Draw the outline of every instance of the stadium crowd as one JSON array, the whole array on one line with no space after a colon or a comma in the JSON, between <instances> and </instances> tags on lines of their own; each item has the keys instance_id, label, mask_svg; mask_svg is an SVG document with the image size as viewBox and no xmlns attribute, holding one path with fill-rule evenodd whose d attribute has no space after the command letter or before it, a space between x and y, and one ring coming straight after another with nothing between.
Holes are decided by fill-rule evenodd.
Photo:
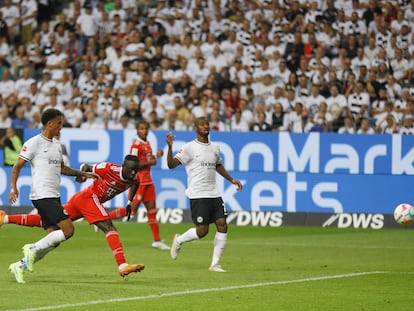
<instances>
[{"instance_id":1,"label":"stadium crowd","mask_svg":"<svg viewBox=\"0 0 414 311\"><path fill-rule=\"evenodd\" d=\"M195 117L208 116L213 131L270 131L359 133L363 134L384 133L414 134L414 1L336 0L295 1L287 0L174 0L162 1L126 0L64 1L70 7L62 8L62 1L4 0L0 9L0 128L19 127L40 127L40 113L51 106L64 112L67 127L84 128L133 129L136 121L147 118L153 130L191 130Z\"/></svg>"}]
</instances>

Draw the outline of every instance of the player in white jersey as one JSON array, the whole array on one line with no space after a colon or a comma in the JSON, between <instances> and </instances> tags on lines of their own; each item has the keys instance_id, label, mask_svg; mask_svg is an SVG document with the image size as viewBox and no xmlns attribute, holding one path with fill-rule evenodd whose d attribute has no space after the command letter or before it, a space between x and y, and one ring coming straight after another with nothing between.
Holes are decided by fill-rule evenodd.
<instances>
[{"instance_id":1,"label":"player in white jersey","mask_svg":"<svg viewBox=\"0 0 414 311\"><path fill-rule=\"evenodd\" d=\"M61 143L54 138L59 136L63 123L63 113L56 109L47 109L42 114L41 120L43 127L42 132L26 141L23 146L18 159L12 170L11 177L11 184L9 198L9 203L16 203L19 195L17 181L21 170L27 161L31 164L32 180L30 198L41 217L43 226L48 233L45 237L32 244L27 244L23 246L24 258L17 262L10 265L9 269L18 283L24 283L23 274L24 268L32 272L34 263L42 258L49 252L55 248L62 242L70 238L74 232L74 227L72 221L62 207L60 199L60 186L61 174L72 176L90 178L101 178L97 174L89 172L85 172L73 169L64 165L63 161Z\"/></svg>"},{"instance_id":2,"label":"player in white jersey","mask_svg":"<svg viewBox=\"0 0 414 311\"><path fill-rule=\"evenodd\" d=\"M216 172L236 186L238 191L242 189L242 183L238 180L232 178L222 164L220 153L219 145L210 141L209 142L210 124L204 116L196 119L194 127L197 135L196 139L184 145L173 158L172 149L174 137L170 132L166 139L168 147L167 160L168 166L171 170L179 165L184 165L187 173L187 187L186 194L190 200L191 213L195 228L191 228L181 235L175 234L172 245L170 250L172 259L176 259L183 243L188 242L205 237L208 233L210 224L215 223L217 231L215 237L212 261L208 271L217 272L226 272L220 265L220 261L226 245L227 239L227 224L226 219L227 213L216 180Z\"/></svg>"}]
</instances>

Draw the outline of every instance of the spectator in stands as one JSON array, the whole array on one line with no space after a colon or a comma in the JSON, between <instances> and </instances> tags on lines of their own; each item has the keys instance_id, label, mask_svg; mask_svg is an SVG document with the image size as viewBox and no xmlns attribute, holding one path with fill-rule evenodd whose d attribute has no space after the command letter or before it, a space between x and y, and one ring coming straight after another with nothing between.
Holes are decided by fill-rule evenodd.
<instances>
[{"instance_id":1,"label":"spectator in stands","mask_svg":"<svg viewBox=\"0 0 414 311\"><path fill-rule=\"evenodd\" d=\"M0 111L0 129L5 129L11 127L12 121L12 120L9 115L9 109L6 107L8 106L1 106Z\"/></svg>"},{"instance_id":2,"label":"spectator in stands","mask_svg":"<svg viewBox=\"0 0 414 311\"><path fill-rule=\"evenodd\" d=\"M232 115L236 109L240 109L240 103L241 97L240 99L239 89L235 86L231 88L229 96L225 99L226 109L226 119L230 119Z\"/></svg>"},{"instance_id":3,"label":"spectator in stands","mask_svg":"<svg viewBox=\"0 0 414 311\"><path fill-rule=\"evenodd\" d=\"M4 0L3 5L0 9L3 18L7 26L7 37L10 43L15 44L13 43L17 43L20 31L19 29L20 23L20 12L18 6L10 0Z\"/></svg>"},{"instance_id":4,"label":"spectator in stands","mask_svg":"<svg viewBox=\"0 0 414 311\"><path fill-rule=\"evenodd\" d=\"M399 133L407 135L405 134L413 135L414 133L414 118L412 114L406 114L403 118L402 125L399 130Z\"/></svg>"},{"instance_id":5,"label":"spectator in stands","mask_svg":"<svg viewBox=\"0 0 414 311\"><path fill-rule=\"evenodd\" d=\"M79 128L81 124L83 121L83 114L82 112L72 99L70 99L66 104L64 108L63 113L65 117L66 122L73 128Z\"/></svg>"},{"instance_id":6,"label":"spectator in stands","mask_svg":"<svg viewBox=\"0 0 414 311\"><path fill-rule=\"evenodd\" d=\"M410 75L410 69L409 64L407 59L403 58L403 50L400 48L396 48L395 51L395 59L390 60L390 65L393 71L393 76L398 83L403 84L405 83L406 79L408 79Z\"/></svg>"},{"instance_id":7,"label":"spectator in stands","mask_svg":"<svg viewBox=\"0 0 414 311\"><path fill-rule=\"evenodd\" d=\"M377 98L371 102L369 109L370 109L370 116L374 119L378 120L378 115L380 115L385 112L389 112L387 107L386 109L387 103L391 103L390 99L387 95L387 91L385 87L381 87L379 90Z\"/></svg>"},{"instance_id":8,"label":"spectator in stands","mask_svg":"<svg viewBox=\"0 0 414 311\"><path fill-rule=\"evenodd\" d=\"M355 134L356 132L355 125L352 117L350 116L346 116L344 119L344 121L343 126L339 127L338 131L337 129L338 134Z\"/></svg>"},{"instance_id":9,"label":"spectator in stands","mask_svg":"<svg viewBox=\"0 0 414 311\"><path fill-rule=\"evenodd\" d=\"M91 110L86 113L86 121L82 122L80 126L81 129L102 129L104 128L104 124L98 119L97 118L94 112Z\"/></svg>"},{"instance_id":10,"label":"spectator in stands","mask_svg":"<svg viewBox=\"0 0 414 311\"><path fill-rule=\"evenodd\" d=\"M217 109L212 109L209 116L210 126L211 130L214 131L224 132L228 130L226 127L226 125L221 119L220 115L220 111Z\"/></svg>"},{"instance_id":11,"label":"spectator in stands","mask_svg":"<svg viewBox=\"0 0 414 311\"><path fill-rule=\"evenodd\" d=\"M15 83L15 93L16 95L19 99L23 97L28 96L30 89L31 84L35 82L36 82L35 79L31 77L31 70L29 66L24 66L26 67L23 67L21 72L21 76L18 77Z\"/></svg>"},{"instance_id":12,"label":"spectator in stands","mask_svg":"<svg viewBox=\"0 0 414 311\"><path fill-rule=\"evenodd\" d=\"M378 119L375 126L375 132L381 134L395 134L399 132L399 127L398 122L393 114L389 113L383 118L378 118Z\"/></svg>"},{"instance_id":13,"label":"spectator in stands","mask_svg":"<svg viewBox=\"0 0 414 311\"><path fill-rule=\"evenodd\" d=\"M368 93L365 90L365 83L360 80L356 82L355 89L348 97L348 106L352 113L355 122L359 125L362 118L369 118L369 106L370 102ZM363 127L366 128L366 126Z\"/></svg>"},{"instance_id":14,"label":"spectator in stands","mask_svg":"<svg viewBox=\"0 0 414 311\"><path fill-rule=\"evenodd\" d=\"M363 118L361 119L360 120L360 126L358 130L357 129L357 134L375 134L375 131L371 124L371 121L367 118Z\"/></svg>"},{"instance_id":15,"label":"spectator in stands","mask_svg":"<svg viewBox=\"0 0 414 311\"><path fill-rule=\"evenodd\" d=\"M47 99L43 107L40 107L40 110L43 111L48 110L46 109L52 108L56 109L62 112L64 111L64 106L59 94L58 90L54 87L55 88L52 88L48 96L46 97Z\"/></svg>"},{"instance_id":16,"label":"spectator in stands","mask_svg":"<svg viewBox=\"0 0 414 311\"><path fill-rule=\"evenodd\" d=\"M49 93L51 88L56 86L56 81L52 80L50 71L48 69L44 69L42 74L42 78L37 84L37 88L40 93L45 96L48 96Z\"/></svg>"},{"instance_id":17,"label":"spectator in stands","mask_svg":"<svg viewBox=\"0 0 414 311\"><path fill-rule=\"evenodd\" d=\"M63 46L63 50L65 51L67 57L68 67L72 70L73 74L77 77L80 72L81 68L81 63L82 55L84 50L84 46L83 42L79 39L75 31L74 30L70 30L68 34L68 42Z\"/></svg>"},{"instance_id":18,"label":"spectator in stands","mask_svg":"<svg viewBox=\"0 0 414 311\"><path fill-rule=\"evenodd\" d=\"M273 131L277 132L283 125L284 113L283 106L280 102L276 102L274 105L274 107L272 113L272 122L271 127L272 125L272 131Z\"/></svg>"},{"instance_id":19,"label":"spectator in stands","mask_svg":"<svg viewBox=\"0 0 414 311\"><path fill-rule=\"evenodd\" d=\"M272 126L266 121L266 113L264 112L259 112L257 115L257 122L256 122L252 125L250 130L253 131L270 131L272 130Z\"/></svg>"},{"instance_id":20,"label":"spectator in stands","mask_svg":"<svg viewBox=\"0 0 414 311\"><path fill-rule=\"evenodd\" d=\"M86 45L88 38L94 37L97 31L97 24L92 14L92 5L88 2L86 2L84 7L84 11L81 11L81 15L76 19L76 29L80 35L80 40L82 41L83 45Z\"/></svg>"},{"instance_id":21,"label":"spectator in stands","mask_svg":"<svg viewBox=\"0 0 414 311\"><path fill-rule=\"evenodd\" d=\"M228 130L234 132L248 132L253 124L250 125L242 116L242 112L241 109L236 109L233 114L230 121L230 126ZM225 125L221 120L220 122L222 123L218 123L222 125L218 125L218 130L223 131L225 130ZM212 114L219 116L219 115L217 110L212 110ZM212 125L211 121L209 125ZM222 128L224 129L220 129L220 127Z\"/></svg>"},{"instance_id":22,"label":"spectator in stands","mask_svg":"<svg viewBox=\"0 0 414 311\"><path fill-rule=\"evenodd\" d=\"M129 118L129 122L134 126L136 123L137 122L142 119L142 114L139 105L139 103L136 103L136 102L132 100L127 104L126 111L124 114L125 115Z\"/></svg>"},{"instance_id":23,"label":"spectator in stands","mask_svg":"<svg viewBox=\"0 0 414 311\"><path fill-rule=\"evenodd\" d=\"M294 106L294 110L284 114L283 127L280 128L281 130L286 131L297 133L304 133L305 131L307 121L307 117L308 117L305 110L304 111L303 103L299 101L297 101Z\"/></svg>"},{"instance_id":24,"label":"spectator in stands","mask_svg":"<svg viewBox=\"0 0 414 311\"><path fill-rule=\"evenodd\" d=\"M3 76L1 80L0 81L0 92L4 98L8 97L11 94L15 92L15 82L12 78L11 75L10 70L7 69L3 71Z\"/></svg>"},{"instance_id":25,"label":"spectator in stands","mask_svg":"<svg viewBox=\"0 0 414 311\"><path fill-rule=\"evenodd\" d=\"M22 0L20 4L20 19L22 27L22 41L26 43L30 41L32 39L34 27L35 27L38 13L38 5L36 1L34 0Z\"/></svg>"},{"instance_id":26,"label":"spectator in stands","mask_svg":"<svg viewBox=\"0 0 414 311\"><path fill-rule=\"evenodd\" d=\"M15 111L15 116L16 117L12 118L12 122L11 127L14 128L26 128L29 126L30 122L30 120L26 118L25 114L25 110L24 106L18 106Z\"/></svg>"},{"instance_id":27,"label":"spectator in stands","mask_svg":"<svg viewBox=\"0 0 414 311\"><path fill-rule=\"evenodd\" d=\"M16 162L23 145L21 138L18 136L14 128L10 127L6 129L6 135L1 138L0 139L0 144L4 149L4 165L7 166L13 166Z\"/></svg>"},{"instance_id":28,"label":"spectator in stands","mask_svg":"<svg viewBox=\"0 0 414 311\"><path fill-rule=\"evenodd\" d=\"M30 98L28 97L23 97L19 99L20 103L20 105L24 108L25 112L25 118L29 120L30 124L33 120L33 115L39 111L39 108L31 103Z\"/></svg>"}]
</instances>

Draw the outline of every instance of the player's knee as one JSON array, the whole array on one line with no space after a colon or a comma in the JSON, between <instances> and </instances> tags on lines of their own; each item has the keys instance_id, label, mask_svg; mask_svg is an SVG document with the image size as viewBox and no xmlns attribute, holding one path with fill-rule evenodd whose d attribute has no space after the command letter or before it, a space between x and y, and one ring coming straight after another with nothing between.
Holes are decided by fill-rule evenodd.
<instances>
[{"instance_id":1,"label":"player's knee","mask_svg":"<svg viewBox=\"0 0 414 311\"><path fill-rule=\"evenodd\" d=\"M204 237L208 234L209 228L208 226L199 226L196 228L196 232L199 239L200 237L200 239Z\"/></svg>"},{"instance_id":2,"label":"player's knee","mask_svg":"<svg viewBox=\"0 0 414 311\"><path fill-rule=\"evenodd\" d=\"M217 231L223 233L227 233L227 224L224 222L218 222L217 224L216 222Z\"/></svg>"},{"instance_id":3,"label":"player's knee","mask_svg":"<svg viewBox=\"0 0 414 311\"><path fill-rule=\"evenodd\" d=\"M71 226L70 226L66 229L63 231L66 239L67 240L73 236L74 234L75 229L73 225Z\"/></svg>"}]
</instances>

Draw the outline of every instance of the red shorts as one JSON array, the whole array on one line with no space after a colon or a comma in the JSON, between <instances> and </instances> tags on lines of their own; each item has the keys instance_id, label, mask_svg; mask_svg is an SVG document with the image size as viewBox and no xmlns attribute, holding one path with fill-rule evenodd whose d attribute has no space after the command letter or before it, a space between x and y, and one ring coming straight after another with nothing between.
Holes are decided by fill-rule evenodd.
<instances>
[{"instance_id":1,"label":"red shorts","mask_svg":"<svg viewBox=\"0 0 414 311\"><path fill-rule=\"evenodd\" d=\"M133 199L133 202L135 202L139 203L144 202L154 201L156 200L155 187L153 183L152 184L140 185Z\"/></svg>"},{"instance_id":2,"label":"red shorts","mask_svg":"<svg viewBox=\"0 0 414 311\"><path fill-rule=\"evenodd\" d=\"M99 201L98 197L88 191L81 191L72 196L68 202L63 206L72 220L74 220L83 217L87 220L89 224L94 223L98 221L102 221L110 218L105 207Z\"/></svg>"}]
</instances>

